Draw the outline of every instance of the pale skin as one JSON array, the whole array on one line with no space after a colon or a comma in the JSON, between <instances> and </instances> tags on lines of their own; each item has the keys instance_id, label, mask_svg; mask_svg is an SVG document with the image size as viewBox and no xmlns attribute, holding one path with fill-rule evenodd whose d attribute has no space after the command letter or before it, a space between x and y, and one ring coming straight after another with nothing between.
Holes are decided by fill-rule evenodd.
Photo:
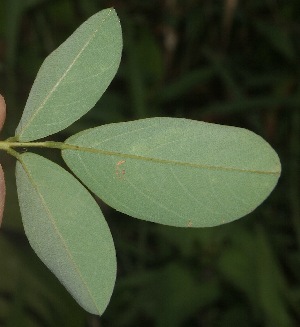
<instances>
[{"instance_id":1,"label":"pale skin","mask_svg":"<svg viewBox=\"0 0 300 327\"><path fill-rule=\"evenodd\" d=\"M0 165L0 226L1 226L3 215L4 206L6 189L5 187L5 183L4 174L1 164ZM6 106L5 101L2 95L0 93L0 130L2 129L6 116Z\"/></svg>"}]
</instances>

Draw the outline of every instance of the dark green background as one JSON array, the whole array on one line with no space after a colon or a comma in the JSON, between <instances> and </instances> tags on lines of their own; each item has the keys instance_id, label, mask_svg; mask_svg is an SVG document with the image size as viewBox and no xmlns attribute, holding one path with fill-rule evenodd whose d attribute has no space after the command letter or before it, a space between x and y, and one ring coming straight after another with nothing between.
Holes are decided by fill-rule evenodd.
<instances>
[{"instance_id":1,"label":"dark green background","mask_svg":"<svg viewBox=\"0 0 300 327\"><path fill-rule=\"evenodd\" d=\"M0 139L12 136L22 113L31 85L44 58L71 34L84 20L101 9L114 6L120 17L125 43L121 65L116 77L105 94L93 110L69 128L48 139L63 140L68 136L83 129L107 123L154 116L183 117L248 128L265 138L277 151L281 159L283 171L277 187L263 204L248 216L228 225L206 229L182 229L156 225L131 218L116 212L98 200L112 230L118 257L118 273L116 287L107 310L101 318L89 315L80 308L39 260L29 246L23 231L14 182L15 160L1 152L1 162L5 168L7 187L7 200L3 225L0 231L0 326L18 327L47 326L133 327L138 326L183 327L295 327L300 326L300 170L299 166L300 156L300 0L252 0L248 1L228 0L101 1L93 0L0 0L0 93L5 96L7 103L7 122ZM58 151L43 150L43 155L63 164Z\"/></svg>"}]
</instances>

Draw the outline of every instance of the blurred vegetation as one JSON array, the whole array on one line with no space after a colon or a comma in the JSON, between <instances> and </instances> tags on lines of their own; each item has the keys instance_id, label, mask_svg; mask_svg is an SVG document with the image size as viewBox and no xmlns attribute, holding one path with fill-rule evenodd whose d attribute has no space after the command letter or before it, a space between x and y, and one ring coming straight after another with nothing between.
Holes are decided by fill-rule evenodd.
<instances>
[{"instance_id":1,"label":"blurred vegetation","mask_svg":"<svg viewBox=\"0 0 300 327\"><path fill-rule=\"evenodd\" d=\"M282 162L283 172L276 189L260 207L246 217L231 224L209 229L180 229L143 222L117 213L98 200L112 230L118 257L118 276L115 290L107 310L101 318L92 316L83 311L33 253L24 235L17 202L14 178L14 159L1 153L1 162L5 168L8 191L3 225L0 231L0 326L18 327L45 326L100 326L127 327L131 326L272 327L300 327L300 141L300 0L253 0L249 1L229 0L218 1L174 0L151 1L145 0L11 0L0 2L0 92L7 98L8 118L1 139L12 136L22 113L31 85L44 58L71 34L85 19L103 8L114 6L120 16L125 44L120 70L108 90L93 110L65 131L50 138L54 140L62 140L77 131L102 124L154 116L183 117L248 128L265 138L278 152ZM61 163L60 154L46 151L45 155Z\"/></svg>"}]
</instances>

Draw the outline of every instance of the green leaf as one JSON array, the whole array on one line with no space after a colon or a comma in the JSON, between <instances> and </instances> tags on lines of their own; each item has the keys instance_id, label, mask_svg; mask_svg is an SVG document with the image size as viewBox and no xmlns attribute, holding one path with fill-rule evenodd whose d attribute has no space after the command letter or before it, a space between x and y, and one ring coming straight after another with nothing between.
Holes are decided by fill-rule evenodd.
<instances>
[{"instance_id":1,"label":"green leaf","mask_svg":"<svg viewBox=\"0 0 300 327\"><path fill-rule=\"evenodd\" d=\"M122 40L121 27L116 12L112 9L106 9L94 15L85 22L59 47L47 57L40 69L32 88L21 119L16 131L16 136L22 141L30 141L53 134L69 126L93 107L107 88L117 71L120 62L122 46Z\"/></svg>"},{"instance_id":2,"label":"green leaf","mask_svg":"<svg viewBox=\"0 0 300 327\"><path fill-rule=\"evenodd\" d=\"M201 227L218 225L232 221L247 214L256 208L269 194L275 186L279 177L281 168L279 159L275 151L259 136L245 129L175 118L152 118L130 122L106 125L81 132L67 139L67 143L81 148L70 147L62 152L65 161L77 176L94 192L108 204L119 211L135 217L163 224L185 227Z\"/></svg>"},{"instance_id":3,"label":"green leaf","mask_svg":"<svg viewBox=\"0 0 300 327\"><path fill-rule=\"evenodd\" d=\"M25 232L33 249L50 270L54 273L75 299L85 310L95 314L102 314L110 299L114 286L116 274L116 261L114 245L109 228L96 202L85 188L70 174L56 164L40 156L26 152L20 156L16 171L18 194Z\"/></svg>"}]
</instances>

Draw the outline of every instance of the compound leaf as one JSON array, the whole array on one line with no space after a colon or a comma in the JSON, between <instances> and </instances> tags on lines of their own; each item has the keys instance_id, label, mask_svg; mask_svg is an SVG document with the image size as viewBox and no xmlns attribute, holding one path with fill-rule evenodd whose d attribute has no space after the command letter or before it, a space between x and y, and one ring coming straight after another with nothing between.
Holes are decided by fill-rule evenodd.
<instances>
[{"instance_id":1,"label":"compound leaf","mask_svg":"<svg viewBox=\"0 0 300 327\"><path fill-rule=\"evenodd\" d=\"M116 259L113 241L109 228L96 202L85 188L70 174L56 164L40 156L30 153L21 154L16 170L17 186L20 205L25 232L33 249L50 270L54 273L75 299L85 310L94 314L102 314L110 299L114 286L116 274Z\"/></svg>"},{"instance_id":2,"label":"compound leaf","mask_svg":"<svg viewBox=\"0 0 300 327\"><path fill-rule=\"evenodd\" d=\"M95 193L108 204L117 210L137 218L174 226L189 227L198 227L213 226L229 222L241 217L252 211L266 198L276 185L281 169L279 158L270 145L259 136L245 129L175 118L151 118L129 122L105 125L84 131L67 139L66 143L75 146L70 146L62 152L64 160L76 175Z\"/></svg>"},{"instance_id":3,"label":"compound leaf","mask_svg":"<svg viewBox=\"0 0 300 327\"><path fill-rule=\"evenodd\" d=\"M81 25L68 39L46 58L40 69L33 85L20 122L16 130L16 135L20 141L32 141L53 134L69 126L93 107L107 88L117 71L120 62L122 46L122 36L120 23L116 13L113 9L106 9L94 15Z\"/></svg>"}]
</instances>

